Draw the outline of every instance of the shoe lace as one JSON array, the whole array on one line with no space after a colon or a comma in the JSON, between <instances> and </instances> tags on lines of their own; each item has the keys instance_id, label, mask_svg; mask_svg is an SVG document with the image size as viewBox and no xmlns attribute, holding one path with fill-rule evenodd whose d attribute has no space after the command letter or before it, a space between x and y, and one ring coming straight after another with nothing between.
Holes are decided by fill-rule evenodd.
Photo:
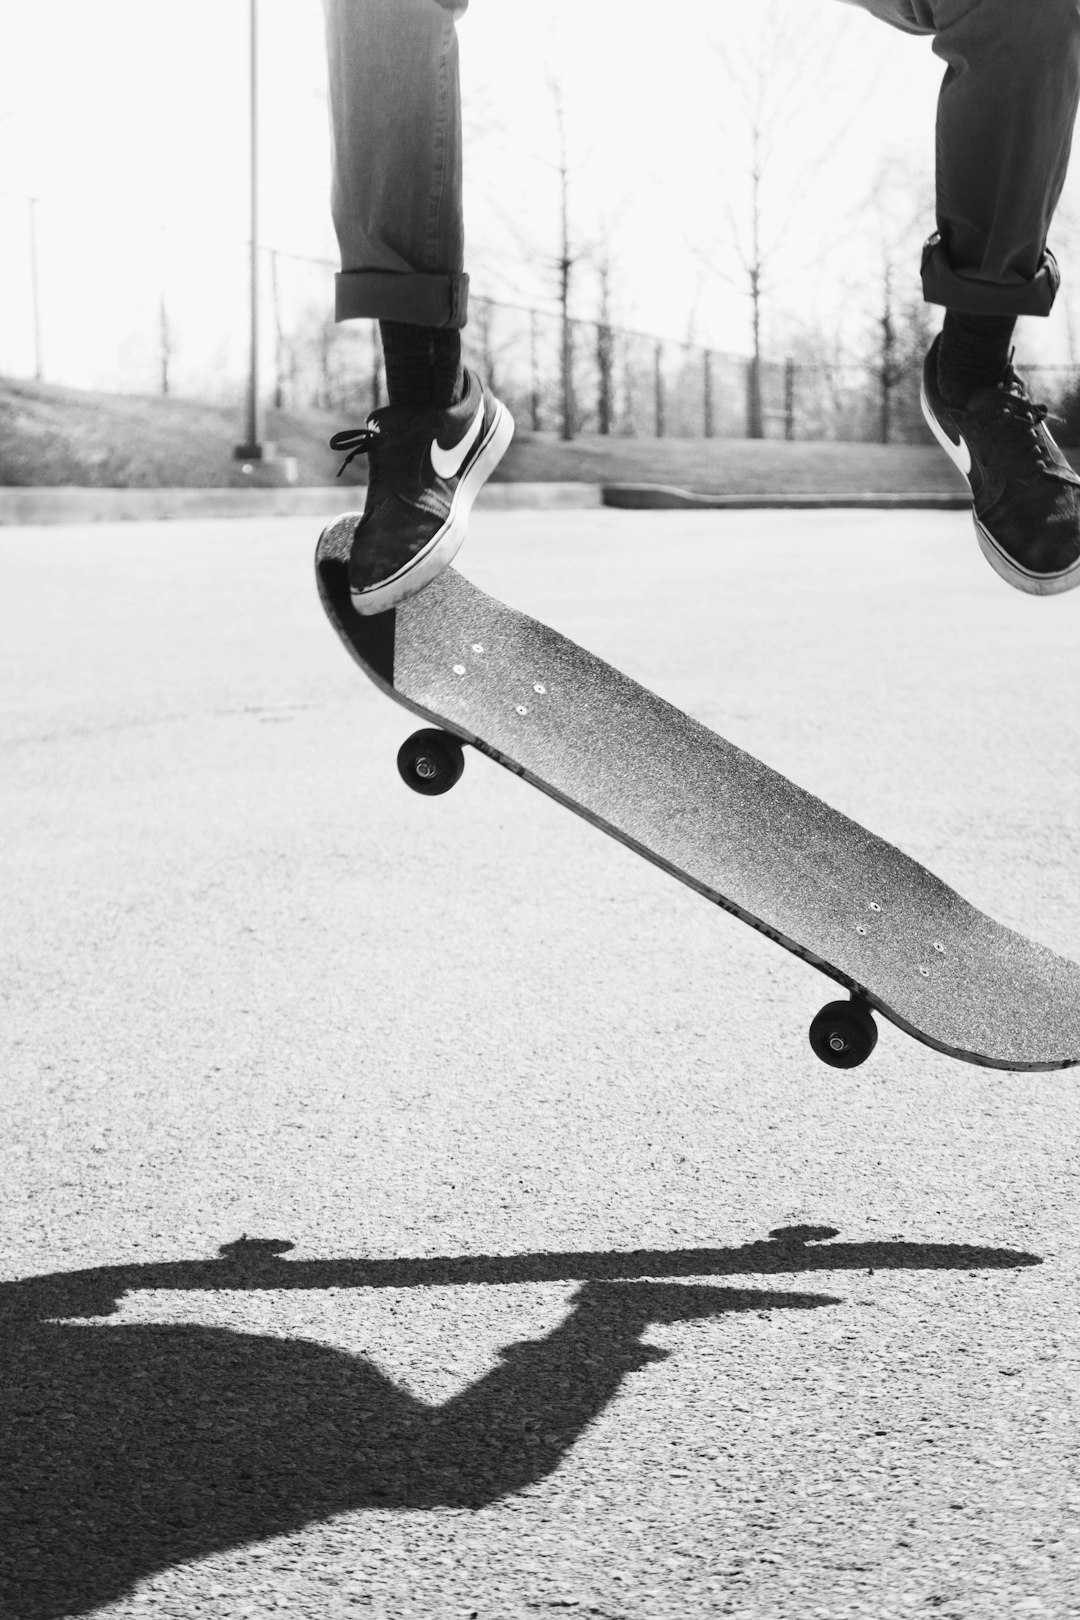
<instances>
[{"instance_id":1,"label":"shoe lace","mask_svg":"<svg viewBox=\"0 0 1080 1620\"><path fill-rule=\"evenodd\" d=\"M349 451L335 475L339 478L348 465L360 454L368 454L375 448L380 438L380 431L378 423L370 423L364 427L345 429L334 434L329 441L329 447L336 451Z\"/></svg>"},{"instance_id":2,"label":"shoe lace","mask_svg":"<svg viewBox=\"0 0 1080 1620\"><path fill-rule=\"evenodd\" d=\"M1000 389L1000 402L1010 422L1016 424L1032 449L1041 468L1047 472L1065 478L1069 476L1053 459L1048 435L1040 430L1047 420L1059 422L1064 419L1051 412L1049 406L1032 398L1026 385L1012 367L1012 354Z\"/></svg>"}]
</instances>

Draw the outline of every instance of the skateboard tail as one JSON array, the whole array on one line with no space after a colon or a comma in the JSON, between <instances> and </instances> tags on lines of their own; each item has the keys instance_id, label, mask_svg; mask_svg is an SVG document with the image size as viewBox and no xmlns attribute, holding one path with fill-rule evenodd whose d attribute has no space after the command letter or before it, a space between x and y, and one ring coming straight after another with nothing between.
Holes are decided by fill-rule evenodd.
<instances>
[{"instance_id":1,"label":"skateboard tail","mask_svg":"<svg viewBox=\"0 0 1080 1620\"><path fill-rule=\"evenodd\" d=\"M391 696L397 696L393 686L396 636L397 612L392 608L380 614L359 616L353 607L348 578L348 552L344 529L340 521L325 530L317 552L316 582L324 610L334 626L340 639L357 664Z\"/></svg>"}]
</instances>

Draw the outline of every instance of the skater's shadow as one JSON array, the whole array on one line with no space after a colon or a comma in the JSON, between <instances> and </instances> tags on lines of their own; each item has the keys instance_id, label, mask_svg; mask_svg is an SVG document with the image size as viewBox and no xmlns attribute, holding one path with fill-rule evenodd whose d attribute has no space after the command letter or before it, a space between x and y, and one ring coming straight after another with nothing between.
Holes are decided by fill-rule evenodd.
<instances>
[{"instance_id":1,"label":"skater's shadow","mask_svg":"<svg viewBox=\"0 0 1080 1620\"><path fill-rule=\"evenodd\" d=\"M111 1602L153 1571L359 1508L480 1508L545 1478L612 1398L627 1374L667 1354L642 1342L649 1326L753 1310L806 1309L839 1303L834 1295L670 1282L655 1279L848 1269L1013 1267L1038 1263L1036 1256L1008 1250L895 1243L818 1244L831 1228L788 1228L773 1233L773 1241L728 1249L400 1260L292 1261L280 1258L290 1243L245 1239L223 1246L219 1260L100 1268L0 1284L0 1610L14 1620L58 1620ZM433 1407L402 1391L368 1361L307 1342L197 1326L80 1323L71 1319L108 1316L124 1294L137 1289L231 1290L517 1283L571 1279L580 1283L567 1318L544 1339L508 1346L495 1369L441 1406Z\"/></svg>"}]
</instances>

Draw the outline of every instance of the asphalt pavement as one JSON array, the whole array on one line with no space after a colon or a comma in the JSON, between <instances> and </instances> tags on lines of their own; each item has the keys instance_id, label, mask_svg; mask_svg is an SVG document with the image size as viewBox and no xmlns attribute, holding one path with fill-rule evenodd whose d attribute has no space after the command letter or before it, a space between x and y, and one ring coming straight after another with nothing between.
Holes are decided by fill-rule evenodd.
<instances>
[{"instance_id":1,"label":"asphalt pavement","mask_svg":"<svg viewBox=\"0 0 1080 1620\"><path fill-rule=\"evenodd\" d=\"M532 1620L562 1615L649 1620L1080 1616L1078 1070L1025 1075L976 1069L921 1047L886 1022L871 1061L846 1073L819 1064L805 1034L831 982L479 755L446 798L410 795L393 764L410 719L363 679L322 617L311 573L317 522L284 519L0 529L1 1138L0 1613L21 1620L77 1615ZM922 861L998 920L1080 959L1080 595L1027 599L990 573L960 512L479 512L459 566L481 585L569 634Z\"/></svg>"}]
</instances>

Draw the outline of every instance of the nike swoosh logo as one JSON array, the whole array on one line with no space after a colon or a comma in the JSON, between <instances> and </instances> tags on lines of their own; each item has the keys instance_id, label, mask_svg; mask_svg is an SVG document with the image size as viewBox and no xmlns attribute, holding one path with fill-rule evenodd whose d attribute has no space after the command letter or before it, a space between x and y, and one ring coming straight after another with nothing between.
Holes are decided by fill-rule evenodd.
<instances>
[{"instance_id":1,"label":"nike swoosh logo","mask_svg":"<svg viewBox=\"0 0 1080 1620\"><path fill-rule=\"evenodd\" d=\"M449 450L442 449L437 438L432 441L430 449L430 458L434 470L439 477L449 479L456 476L468 454L480 434L483 422L483 401L481 400L474 417L462 439Z\"/></svg>"},{"instance_id":2,"label":"nike swoosh logo","mask_svg":"<svg viewBox=\"0 0 1080 1620\"><path fill-rule=\"evenodd\" d=\"M972 464L970 451L965 439L959 434L957 443L953 441L951 434L946 433L945 437L948 441L948 447L950 455L962 473L966 476L970 473Z\"/></svg>"},{"instance_id":3,"label":"nike swoosh logo","mask_svg":"<svg viewBox=\"0 0 1080 1620\"><path fill-rule=\"evenodd\" d=\"M972 459L969 447L962 434L958 432L955 440L943 424L930 402L925 375L920 387L920 403L923 415L935 439L962 473L968 480L972 467Z\"/></svg>"}]
</instances>

